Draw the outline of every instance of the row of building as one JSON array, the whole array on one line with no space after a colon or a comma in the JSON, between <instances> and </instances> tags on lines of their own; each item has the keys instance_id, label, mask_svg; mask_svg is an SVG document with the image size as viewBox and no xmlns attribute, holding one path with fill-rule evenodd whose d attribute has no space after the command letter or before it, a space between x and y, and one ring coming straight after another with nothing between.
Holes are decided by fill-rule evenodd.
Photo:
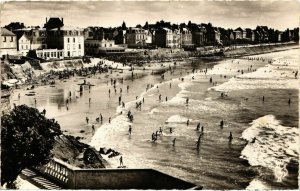
<instances>
[{"instance_id":1,"label":"row of building","mask_svg":"<svg viewBox=\"0 0 300 191\"><path fill-rule=\"evenodd\" d=\"M73 27L69 27L64 24L63 18L48 18L42 27L25 27L23 23L12 23L1 29L2 42L1 45L1 56L9 54L26 56L31 50L35 50L37 57L44 59L60 59L72 57L81 57L85 55L95 55L103 53L120 53L125 52L126 48L154 48L158 47L167 48L178 48L191 49L202 46L221 46L240 43L263 43L270 42L274 43L278 42L299 41L299 28L291 30L288 29L282 32L263 26L259 26L253 30L248 28L246 29L238 28L234 30L217 27L213 27L211 23L205 24L197 24L189 22L188 24L183 23L179 25L168 22L161 21L154 24L150 24L146 23L143 27L139 25L127 28L125 22L119 27L114 28L92 27L88 27L84 29Z\"/></svg>"}]
</instances>

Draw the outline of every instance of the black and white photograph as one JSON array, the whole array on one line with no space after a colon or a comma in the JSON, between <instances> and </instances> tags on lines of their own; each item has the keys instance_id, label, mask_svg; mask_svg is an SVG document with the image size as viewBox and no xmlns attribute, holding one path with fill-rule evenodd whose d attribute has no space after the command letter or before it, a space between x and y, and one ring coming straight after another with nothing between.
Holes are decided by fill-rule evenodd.
<instances>
[{"instance_id":1,"label":"black and white photograph","mask_svg":"<svg viewBox=\"0 0 300 191\"><path fill-rule=\"evenodd\" d=\"M80 1L38 0L33 1L8 0L0 2L1 116L1 189L34 190L180 190L299 190L299 75L300 58L299 39L300 0L211 0L177 1L173 0L149 1L122 1L84 0Z\"/></svg>"}]
</instances>

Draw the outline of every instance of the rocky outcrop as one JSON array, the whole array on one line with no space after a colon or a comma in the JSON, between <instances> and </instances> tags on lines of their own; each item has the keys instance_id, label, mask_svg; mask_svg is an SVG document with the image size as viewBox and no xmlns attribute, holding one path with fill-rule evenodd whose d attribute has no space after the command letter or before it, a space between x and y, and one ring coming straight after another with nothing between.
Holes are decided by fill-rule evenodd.
<instances>
[{"instance_id":1,"label":"rocky outcrop","mask_svg":"<svg viewBox=\"0 0 300 191\"><path fill-rule=\"evenodd\" d=\"M52 152L54 155L54 157L59 159L70 164L70 165L75 166L81 168L105 168L110 167L108 163L95 148L89 146L89 145L79 142L75 137L71 136L63 135L63 134L56 138L56 141L53 149Z\"/></svg>"}]
</instances>

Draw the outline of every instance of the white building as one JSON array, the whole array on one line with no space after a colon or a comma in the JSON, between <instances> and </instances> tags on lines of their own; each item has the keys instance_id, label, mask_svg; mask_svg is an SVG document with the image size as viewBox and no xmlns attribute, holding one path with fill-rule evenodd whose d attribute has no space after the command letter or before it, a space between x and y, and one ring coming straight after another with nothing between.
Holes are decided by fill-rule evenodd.
<instances>
[{"instance_id":1,"label":"white building","mask_svg":"<svg viewBox=\"0 0 300 191\"><path fill-rule=\"evenodd\" d=\"M63 30L63 41L64 53L64 57L79 57L84 56L84 38L83 29L69 27L65 27L65 26L60 29Z\"/></svg>"},{"instance_id":2,"label":"white building","mask_svg":"<svg viewBox=\"0 0 300 191\"><path fill-rule=\"evenodd\" d=\"M26 56L29 51L30 49L31 51L31 41L29 37L26 35L24 33L18 41L19 47L19 52L24 56Z\"/></svg>"},{"instance_id":3,"label":"white building","mask_svg":"<svg viewBox=\"0 0 300 191\"><path fill-rule=\"evenodd\" d=\"M115 45L115 41L113 40L105 40L91 39L86 39L85 42L85 51L87 55L95 55L103 53L105 54L110 53L120 53L125 51L125 48L121 46L117 45Z\"/></svg>"},{"instance_id":4,"label":"white building","mask_svg":"<svg viewBox=\"0 0 300 191\"><path fill-rule=\"evenodd\" d=\"M16 55L18 54L17 49L17 39L15 34L5 28L1 28L1 35L0 52L0 56L2 57L4 55Z\"/></svg>"}]
</instances>

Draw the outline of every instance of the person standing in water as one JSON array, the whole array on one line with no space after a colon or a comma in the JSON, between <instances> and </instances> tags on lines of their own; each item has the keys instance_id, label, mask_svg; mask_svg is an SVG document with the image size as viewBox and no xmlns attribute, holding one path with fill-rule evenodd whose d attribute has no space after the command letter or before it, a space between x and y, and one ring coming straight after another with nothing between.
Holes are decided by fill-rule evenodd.
<instances>
[{"instance_id":1,"label":"person standing in water","mask_svg":"<svg viewBox=\"0 0 300 191\"><path fill-rule=\"evenodd\" d=\"M265 98L263 95L262 101L264 102Z\"/></svg>"},{"instance_id":2,"label":"person standing in water","mask_svg":"<svg viewBox=\"0 0 300 191\"><path fill-rule=\"evenodd\" d=\"M186 123L187 125L188 127L189 125L189 118Z\"/></svg>"},{"instance_id":3,"label":"person standing in water","mask_svg":"<svg viewBox=\"0 0 300 191\"><path fill-rule=\"evenodd\" d=\"M233 138L232 132L230 132L230 134L228 138L230 143L232 142Z\"/></svg>"},{"instance_id":4,"label":"person standing in water","mask_svg":"<svg viewBox=\"0 0 300 191\"><path fill-rule=\"evenodd\" d=\"M224 122L225 121L221 120L220 125L221 128L223 128L224 124Z\"/></svg>"},{"instance_id":5,"label":"person standing in water","mask_svg":"<svg viewBox=\"0 0 300 191\"><path fill-rule=\"evenodd\" d=\"M200 123L198 123L196 129L198 132L200 128Z\"/></svg>"},{"instance_id":6,"label":"person standing in water","mask_svg":"<svg viewBox=\"0 0 300 191\"><path fill-rule=\"evenodd\" d=\"M289 98L288 103L290 106L291 102L291 99Z\"/></svg>"},{"instance_id":7,"label":"person standing in water","mask_svg":"<svg viewBox=\"0 0 300 191\"><path fill-rule=\"evenodd\" d=\"M131 135L132 129L131 125L129 125L129 135Z\"/></svg>"},{"instance_id":8,"label":"person standing in water","mask_svg":"<svg viewBox=\"0 0 300 191\"><path fill-rule=\"evenodd\" d=\"M174 138L172 142L173 142L173 148L175 146L176 138Z\"/></svg>"},{"instance_id":9,"label":"person standing in water","mask_svg":"<svg viewBox=\"0 0 300 191\"><path fill-rule=\"evenodd\" d=\"M95 133L95 128L93 124L92 127L92 133Z\"/></svg>"}]
</instances>

